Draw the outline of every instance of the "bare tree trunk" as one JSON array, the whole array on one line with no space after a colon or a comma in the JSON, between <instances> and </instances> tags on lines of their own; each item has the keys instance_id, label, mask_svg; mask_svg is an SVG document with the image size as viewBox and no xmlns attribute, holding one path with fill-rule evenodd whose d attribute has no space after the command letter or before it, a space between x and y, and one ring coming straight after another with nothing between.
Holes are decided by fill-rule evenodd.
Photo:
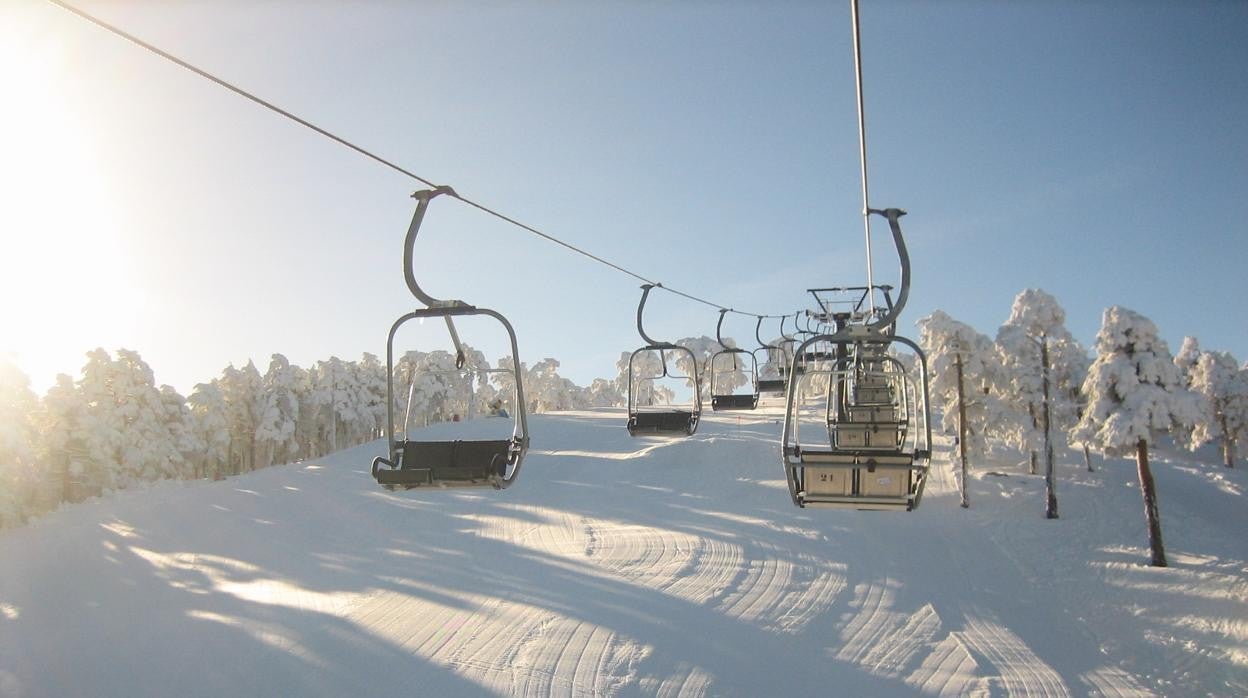
<instances>
[{"instance_id":1,"label":"bare tree trunk","mask_svg":"<svg viewBox=\"0 0 1248 698\"><path fill-rule=\"evenodd\" d=\"M1163 567L1168 566L1165 557L1157 499L1154 482L1148 460L1148 445L1146 440L1140 439L1137 443L1137 464L1148 524L1152 566Z\"/></svg>"},{"instance_id":2,"label":"bare tree trunk","mask_svg":"<svg viewBox=\"0 0 1248 698\"><path fill-rule=\"evenodd\" d=\"M1037 474L1038 452L1034 450L1030 451L1029 466L1029 474L1033 475Z\"/></svg>"},{"instance_id":3,"label":"bare tree trunk","mask_svg":"<svg viewBox=\"0 0 1248 698\"><path fill-rule=\"evenodd\" d=\"M967 493L967 451L966 414L963 381L963 368L960 354L954 356L957 374L958 384L959 430L959 445L961 464L961 508L969 508L969 503Z\"/></svg>"},{"instance_id":4,"label":"bare tree trunk","mask_svg":"<svg viewBox=\"0 0 1248 698\"><path fill-rule=\"evenodd\" d=\"M1086 467L1088 472L1093 472L1093 468L1091 463L1089 447L1085 444L1083 447L1083 453Z\"/></svg>"},{"instance_id":5,"label":"bare tree trunk","mask_svg":"<svg viewBox=\"0 0 1248 698\"><path fill-rule=\"evenodd\" d=\"M1219 420L1221 429L1224 461L1224 465L1229 468L1234 468L1234 441L1230 438L1225 414L1221 414Z\"/></svg>"},{"instance_id":6,"label":"bare tree trunk","mask_svg":"<svg viewBox=\"0 0 1248 698\"><path fill-rule=\"evenodd\" d=\"M1055 461L1051 431L1051 424L1049 372L1049 359L1047 343L1047 338L1041 336L1041 350L1043 375L1043 402L1042 413L1044 424L1044 442L1046 465L1046 505L1045 514L1047 519L1054 519L1059 518L1055 486ZM1033 453L1033 470L1034 468L1034 451Z\"/></svg>"}]
</instances>

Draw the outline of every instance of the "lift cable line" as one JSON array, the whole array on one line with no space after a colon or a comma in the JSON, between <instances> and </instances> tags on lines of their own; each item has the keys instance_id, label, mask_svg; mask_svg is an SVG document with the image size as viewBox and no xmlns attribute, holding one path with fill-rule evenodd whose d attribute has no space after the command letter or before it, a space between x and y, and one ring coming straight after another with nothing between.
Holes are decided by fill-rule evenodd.
<instances>
[{"instance_id":1,"label":"lift cable line","mask_svg":"<svg viewBox=\"0 0 1248 698\"><path fill-rule=\"evenodd\" d=\"M435 189L440 189L439 185L395 163L349 141L294 114L149 43L62 0L47 0L51 3L97 26L155 54L248 100L284 117L397 172ZM469 206L582 256L667 292L716 309L750 317L779 319L782 315L763 315L737 310L665 285L519 221L482 204L455 193L447 192L450 196Z\"/></svg>"}]
</instances>

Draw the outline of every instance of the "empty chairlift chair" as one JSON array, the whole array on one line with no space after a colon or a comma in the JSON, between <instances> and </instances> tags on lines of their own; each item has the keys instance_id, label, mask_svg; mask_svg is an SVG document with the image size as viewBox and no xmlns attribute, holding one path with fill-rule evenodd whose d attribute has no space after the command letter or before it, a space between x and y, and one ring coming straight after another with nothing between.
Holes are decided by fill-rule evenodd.
<instances>
[{"instance_id":1,"label":"empty chairlift chair","mask_svg":"<svg viewBox=\"0 0 1248 698\"><path fill-rule=\"evenodd\" d=\"M876 286L887 298L887 311L857 324L852 314L837 315L832 332L807 336L794 352L800 357L817 346L832 347L833 360L809 364L804 373L791 372L782 440L782 457L792 499L796 505L855 509L912 510L920 504L930 458L931 439L926 360L922 350L911 340L892 334L895 322L905 304L909 287L909 262L898 220L902 212L896 209L871 212L888 218L902 266L900 295L895 305L888 296L889 287ZM828 381L823 413L811 415L811 406L802 399L804 384L817 379ZM894 344L906 346L915 353L918 376L914 376L886 351Z\"/></svg>"},{"instance_id":2,"label":"empty chairlift chair","mask_svg":"<svg viewBox=\"0 0 1248 698\"><path fill-rule=\"evenodd\" d=\"M757 373L756 389L759 394L778 394L783 395L786 389L791 362L791 351L794 339L784 334L784 317L781 318L781 338L777 344L768 344L761 338L761 325L764 318L759 316L755 332L759 347L752 352Z\"/></svg>"},{"instance_id":3,"label":"empty chairlift chair","mask_svg":"<svg viewBox=\"0 0 1248 698\"><path fill-rule=\"evenodd\" d=\"M673 343L656 341L646 334L642 321L645 304L653 284L646 284L641 287L643 291L637 312L637 329L646 345L634 351L630 356L628 367L628 415L627 428L630 434L647 433L692 435L696 430L700 419L702 407L699 377L697 371L697 359L691 350ZM676 408L670 405L653 405L654 382L663 378L682 379L691 382L692 398L688 409ZM669 355L677 355L686 357L691 373L684 375L672 373L668 365ZM657 370L646 373L645 368L656 369L645 357L657 356L658 364Z\"/></svg>"},{"instance_id":4,"label":"empty chairlift chair","mask_svg":"<svg viewBox=\"0 0 1248 698\"><path fill-rule=\"evenodd\" d=\"M442 193L456 195L448 186L412 194L419 202L405 239L404 254L405 281L413 295L428 307L402 315L391 328L387 341L387 426L388 456L374 458L371 471L376 481L388 489L432 487L469 487L503 489L511 485L518 476L529 445L527 418L516 335L506 318L495 311L470 305L460 300L438 300L425 293L416 282L413 269L413 247L422 221L431 199ZM464 368L465 355L452 318L464 316L486 316L494 318L503 326L510 340L512 369L502 369L511 375L513 387L512 435L502 439L425 440L409 438L408 430L412 400L409 392L409 406L400 435L396 436L394 386L394 342L396 333L402 325L413 319L444 318L455 349L457 368Z\"/></svg>"},{"instance_id":5,"label":"empty chairlift chair","mask_svg":"<svg viewBox=\"0 0 1248 698\"><path fill-rule=\"evenodd\" d=\"M721 309L716 329L716 338L722 349L711 355L708 364L712 409L716 411L727 410L752 410L756 408L759 398L759 392L757 363L753 353L744 349L729 347L724 343L721 333L723 320L729 309ZM748 392L737 391L732 384L741 373L743 368L748 368L745 384L739 387L747 388Z\"/></svg>"}]
</instances>

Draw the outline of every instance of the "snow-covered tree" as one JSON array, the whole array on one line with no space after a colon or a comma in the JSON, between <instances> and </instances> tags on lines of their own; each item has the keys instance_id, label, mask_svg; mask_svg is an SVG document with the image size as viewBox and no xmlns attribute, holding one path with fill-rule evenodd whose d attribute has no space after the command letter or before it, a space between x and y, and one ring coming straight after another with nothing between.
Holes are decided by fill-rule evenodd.
<instances>
[{"instance_id":1,"label":"snow-covered tree","mask_svg":"<svg viewBox=\"0 0 1248 698\"><path fill-rule=\"evenodd\" d=\"M927 356L931 377L929 390L933 404L941 408L941 426L945 433L960 434L959 414L965 412L965 442L968 452L981 456L987 453L990 435L1005 433L1010 416L1000 397L1003 381L1003 370L993 342L970 326L954 319L942 311L938 310L917 322L920 329L920 345ZM957 364L961 364L962 386L958 385Z\"/></svg>"},{"instance_id":2,"label":"snow-covered tree","mask_svg":"<svg viewBox=\"0 0 1248 698\"><path fill-rule=\"evenodd\" d=\"M101 347L87 353L87 361L75 386L83 407L75 422L68 426L80 440L79 457L71 461L71 477L80 483L84 494L90 495L118 487L122 464L122 451L125 440L125 419L117 409L114 387L115 367L111 355Z\"/></svg>"},{"instance_id":3,"label":"snow-covered tree","mask_svg":"<svg viewBox=\"0 0 1248 698\"><path fill-rule=\"evenodd\" d=\"M364 353L360 362L356 365L361 421L369 424L367 438L375 438L384 434L387 415L386 404L386 367L375 354Z\"/></svg>"},{"instance_id":4,"label":"snow-covered tree","mask_svg":"<svg viewBox=\"0 0 1248 698\"><path fill-rule=\"evenodd\" d=\"M1179 368L1183 381L1184 387L1191 387L1193 380L1192 372L1202 354L1198 339L1192 336L1185 336L1180 349L1173 359L1175 365Z\"/></svg>"},{"instance_id":5,"label":"snow-covered tree","mask_svg":"<svg viewBox=\"0 0 1248 698\"><path fill-rule=\"evenodd\" d=\"M193 477L213 479L223 476L229 463L231 440L229 410L224 396L215 379L211 382L197 384L188 400L191 417L192 427L203 446L200 457L194 461Z\"/></svg>"},{"instance_id":6,"label":"snow-covered tree","mask_svg":"<svg viewBox=\"0 0 1248 698\"><path fill-rule=\"evenodd\" d=\"M577 409L586 406L581 389L568 379L558 375L559 362L552 358L546 358L536 364L524 374L525 378L526 399L529 405L530 411L534 413Z\"/></svg>"},{"instance_id":7,"label":"snow-covered tree","mask_svg":"<svg viewBox=\"0 0 1248 698\"><path fill-rule=\"evenodd\" d=\"M1241 370L1235 357L1226 352L1203 352L1190 372L1192 390L1202 398L1203 409L1193 431L1190 445L1193 450L1207 443L1217 440L1222 448L1224 465L1229 468L1234 466L1238 441L1248 429L1248 372Z\"/></svg>"},{"instance_id":8,"label":"snow-covered tree","mask_svg":"<svg viewBox=\"0 0 1248 698\"><path fill-rule=\"evenodd\" d=\"M231 364L224 369L217 384L225 400L230 427L230 444L231 452L228 467L229 474L237 474L254 469L256 450L256 432L259 421L260 400L262 395L262 378L251 360L243 369L237 369Z\"/></svg>"},{"instance_id":9,"label":"snow-covered tree","mask_svg":"<svg viewBox=\"0 0 1248 698\"><path fill-rule=\"evenodd\" d=\"M48 471L56 501L77 501L87 495L80 475L86 471L84 432L82 426L86 405L72 378L66 374L57 374L55 383L44 397L36 420L38 432L38 457Z\"/></svg>"},{"instance_id":10,"label":"snow-covered tree","mask_svg":"<svg viewBox=\"0 0 1248 698\"><path fill-rule=\"evenodd\" d=\"M1074 399L1083 376L1081 368L1086 361L1086 353L1065 327L1065 312L1053 296L1039 289L1026 289L1015 297L1010 316L998 331L996 343L1003 368L1008 406L1017 413L1012 428L1006 432L1007 439L1019 449L1030 453L1031 473L1036 473L1037 456L1044 445L1044 415L1049 415L1053 450L1063 449L1066 430L1072 425L1079 409ZM1048 383L1048 397L1044 396L1046 375Z\"/></svg>"},{"instance_id":11,"label":"snow-covered tree","mask_svg":"<svg viewBox=\"0 0 1248 698\"><path fill-rule=\"evenodd\" d=\"M1083 392L1088 396L1088 405L1072 434L1073 438L1109 456L1122 456L1135 452L1148 525L1153 566L1166 566L1157 499L1148 459L1148 446L1157 434L1169 432L1175 426L1193 425L1200 417L1199 397L1185 388L1182 374L1153 323L1142 315L1117 305L1106 310L1096 340L1096 358L1083 385Z\"/></svg>"},{"instance_id":12,"label":"snow-covered tree","mask_svg":"<svg viewBox=\"0 0 1248 698\"><path fill-rule=\"evenodd\" d=\"M585 399L590 408L607 407L615 407L624 404L625 398L620 392L615 382L597 377L585 391Z\"/></svg>"},{"instance_id":13,"label":"snow-covered tree","mask_svg":"<svg viewBox=\"0 0 1248 698\"><path fill-rule=\"evenodd\" d=\"M122 479L120 484L124 486L179 476L186 471L184 459L165 420L165 409L160 392L155 383L153 371L137 352L119 348L112 380L112 387L116 407L124 423L121 465Z\"/></svg>"},{"instance_id":14,"label":"snow-covered tree","mask_svg":"<svg viewBox=\"0 0 1248 698\"><path fill-rule=\"evenodd\" d=\"M195 428L194 418L187 400L173 388L167 385L162 385L159 390L162 408L162 420L169 433L174 447L181 456L181 461L176 476L184 478L196 477L196 464L200 461L206 444Z\"/></svg>"},{"instance_id":15,"label":"snow-covered tree","mask_svg":"<svg viewBox=\"0 0 1248 698\"><path fill-rule=\"evenodd\" d=\"M17 525L23 522L32 510L41 483L36 461L36 443L37 433L34 420L38 399L29 387L29 378L6 357L0 355L0 528Z\"/></svg>"},{"instance_id":16,"label":"snow-covered tree","mask_svg":"<svg viewBox=\"0 0 1248 698\"><path fill-rule=\"evenodd\" d=\"M298 451L298 442L296 438L300 404L299 394L307 390L306 385L308 381L306 372L296 366L292 366L286 357L281 354L273 354L269 367L262 379L262 390L258 402L256 432L256 467L265 467L292 459Z\"/></svg>"}]
</instances>

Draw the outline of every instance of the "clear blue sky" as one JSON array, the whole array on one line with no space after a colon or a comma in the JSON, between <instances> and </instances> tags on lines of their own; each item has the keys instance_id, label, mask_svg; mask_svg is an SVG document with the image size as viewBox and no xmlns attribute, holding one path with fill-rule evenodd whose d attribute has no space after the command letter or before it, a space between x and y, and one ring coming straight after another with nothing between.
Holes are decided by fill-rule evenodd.
<instances>
[{"instance_id":1,"label":"clear blue sky","mask_svg":"<svg viewBox=\"0 0 1248 698\"><path fill-rule=\"evenodd\" d=\"M459 193L671 286L750 313L790 312L806 302L805 288L864 283L849 4L804 2L368 2L83 2L79 6ZM862 25L873 207L905 207L915 284L902 330L936 307L993 335L1018 291L1037 286L1057 295L1078 338L1091 341L1105 306L1123 304L1155 320L1175 351L1184 334L1247 359L1244 213L1248 169L1248 2L887 2L863 0ZM59 370L76 375L89 348L136 348L155 369L157 380L186 391L226 366L281 353L302 366L332 355L382 354L390 322L414 305L401 280L401 245L417 184L39 0L0 0L0 69L6 104L0 119L0 289L6 297L0 351L13 352L41 391ZM525 362L556 357L578 383L612 375L619 352L635 348L636 282L447 199L432 206L417 256L427 290L499 310L516 325ZM713 333L717 312L665 293L654 298L647 329L664 339ZM896 266L882 225L875 227L877 281L895 281ZM446 348L438 325L405 335L403 348ZM465 324L465 339L498 357L494 327ZM725 334L751 338L753 322L737 317Z\"/></svg>"}]
</instances>

